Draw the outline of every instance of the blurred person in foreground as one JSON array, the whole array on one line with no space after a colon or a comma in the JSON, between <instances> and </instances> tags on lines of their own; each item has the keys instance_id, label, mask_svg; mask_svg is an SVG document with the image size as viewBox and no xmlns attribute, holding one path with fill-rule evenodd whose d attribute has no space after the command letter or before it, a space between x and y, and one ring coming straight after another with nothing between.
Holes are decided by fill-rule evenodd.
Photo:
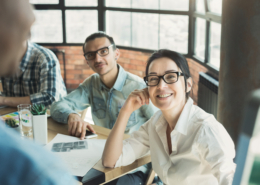
<instances>
[{"instance_id":1,"label":"blurred person in foreground","mask_svg":"<svg viewBox=\"0 0 260 185\"><path fill-rule=\"evenodd\" d=\"M103 165L110 168L129 165L139 158L150 152L153 170L158 174L160 180L153 184L164 184L171 185L175 184L182 185L231 185L236 166L233 160L235 156L235 152L234 143L224 127L215 119L213 115L207 113L197 106L193 104L193 100L189 96L192 86L192 80L187 62L184 56L176 52L162 49L154 53L148 60L146 68L146 76L144 79L148 88L133 91L129 96L119 114L116 122L107 140L102 158ZM142 125L138 131L132 133L131 137L123 141L123 135L130 113L144 105L149 104L149 99L160 110L153 115L146 123Z\"/></svg>"},{"instance_id":2,"label":"blurred person in foreground","mask_svg":"<svg viewBox=\"0 0 260 185\"><path fill-rule=\"evenodd\" d=\"M19 184L20 185L68 185L75 184L76 180L66 171L64 166L54 155L47 151L41 146L36 145L31 141L25 139L21 139L15 132L5 128L4 124L1 120L0 123L0 184L9 185ZM0 77L14 75L19 65L19 61L23 55L23 43L27 40L31 26L35 18L32 11L32 8L28 0L1 0L0 3Z\"/></svg>"}]
</instances>

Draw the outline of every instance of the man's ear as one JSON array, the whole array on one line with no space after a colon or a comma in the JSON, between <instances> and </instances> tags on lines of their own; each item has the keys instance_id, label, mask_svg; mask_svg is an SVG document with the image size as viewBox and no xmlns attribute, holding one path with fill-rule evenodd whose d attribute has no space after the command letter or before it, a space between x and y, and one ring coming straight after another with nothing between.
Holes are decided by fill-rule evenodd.
<instances>
[{"instance_id":1,"label":"man's ear","mask_svg":"<svg viewBox=\"0 0 260 185\"><path fill-rule=\"evenodd\" d=\"M115 53L115 57L114 57L116 61L119 59L120 55L120 50L117 48L116 47Z\"/></svg>"},{"instance_id":2,"label":"man's ear","mask_svg":"<svg viewBox=\"0 0 260 185\"><path fill-rule=\"evenodd\" d=\"M190 77L189 77L186 82L187 82L186 93L190 92L193 84L192 78Z\"/></svg>"}]
</instances>

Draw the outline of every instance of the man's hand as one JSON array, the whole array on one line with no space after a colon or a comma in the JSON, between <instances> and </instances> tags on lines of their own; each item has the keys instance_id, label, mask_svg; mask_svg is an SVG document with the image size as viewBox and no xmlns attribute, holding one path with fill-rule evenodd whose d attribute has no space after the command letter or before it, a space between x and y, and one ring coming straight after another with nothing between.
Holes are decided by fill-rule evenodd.
<instances>
[{"instance_id":1,"label":"man's hand","mask_svg":"<svg viewBox=\"0 0 260 185\"><path fill-rule=\"evenodd\" d=\"M82 141L85 137L86 132L86 128L88 128L91 132L95 133L95 132L91 125L88 123L82 120L82 118L77 114L73 113L69 115L68 120L68 133L73 136L80 137L80 138Z\"/></svg>"}]
</instances>

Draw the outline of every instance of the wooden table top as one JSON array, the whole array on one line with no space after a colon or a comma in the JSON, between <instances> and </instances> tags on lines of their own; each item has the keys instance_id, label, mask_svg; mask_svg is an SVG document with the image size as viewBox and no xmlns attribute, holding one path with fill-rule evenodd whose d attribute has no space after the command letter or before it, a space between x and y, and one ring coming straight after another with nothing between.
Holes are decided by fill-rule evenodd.
<instances>
[{"instance_id":1,"label":"wooden table top","mask_svg":"<svg viewBox=\"0 0 260 185\"><path fill-rule=\"evenodd\" d=\"M134 170L139 167L152 161L150 155L147 155L137 160L133 163L127 166L120 167L116 168L107 168L103 167L101 159L83 178L79 178L80 182L81 180L83 184L101 184L110 181L119 177L129 172ZM62 124L57 122L50 117L48 119L48 142L49 142L59 133L66 135L68 135L68 125L66 124ZM96 132L98 136L99 137L95 137L95 139L107 139L108 136L111 130L106 128L95 125L92 125ZM7 107L5 108L1 108L0 111L0 116L6 114L17 111L17 109L15 108L11 108ZM128 138L130 136L125 134L124 139Z\"/></svg>"}]
</instances>

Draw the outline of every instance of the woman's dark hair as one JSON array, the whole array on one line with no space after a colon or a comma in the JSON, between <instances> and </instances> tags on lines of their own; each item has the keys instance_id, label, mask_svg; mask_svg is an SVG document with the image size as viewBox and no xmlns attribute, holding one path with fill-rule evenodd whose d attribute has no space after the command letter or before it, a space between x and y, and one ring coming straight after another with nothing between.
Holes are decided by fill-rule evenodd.
<instances>
[{"instance_id":1,"label":"woman's dark hair","mask_svg":"<svg viewBox=\"0 0 260 185\"><path fill-rule=\"evenodd\" d=\"M155 60L160 58L164 58L165 57L170 59L174 61L173 62L177 63L176 64L181 70L184 75L185 87L185 93L187 89L187 80L190 76L191 77L188 64L186 58L182 55L174 51L169 50L165 49L161 49L153 53L150 57L147 62L146 69L146 76L148 76L148 70L151 63ZM187 100L189 97L190 92L187 92L186 95Z\"/></svg>"}]
</instances>

